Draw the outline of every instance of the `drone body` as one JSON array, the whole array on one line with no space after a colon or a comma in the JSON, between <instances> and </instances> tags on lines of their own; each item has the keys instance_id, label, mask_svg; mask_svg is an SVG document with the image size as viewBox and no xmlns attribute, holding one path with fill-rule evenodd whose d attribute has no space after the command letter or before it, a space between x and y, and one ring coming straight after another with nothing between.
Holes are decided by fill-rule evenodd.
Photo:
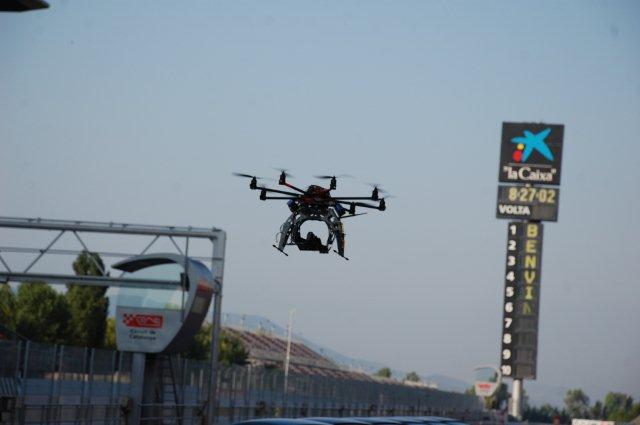
<instances>
[{"instance_id":1,"label":"drone body","mask_svg":"<svg viewBox=\"0 0 640 425\"><path fill-rule=\"evenodd\" d=\"M257 177L246 174L233 173L237 176L251 178L250 189L255 190L260 190L260 199L264 201L269 200L286 200L291 214L282 225L278 234L277 244L272 245L286 256L285 249L287 245L296 245L300 251L315 251L321 253L328 253L333 243L337 245L335 253L348 260L344 255L345 241L345 234L342 219L361 215L366 213L356 213L356 208L359 207L384 211L386 207L384 198L379 198L379 188L375 185L370 197L335 197L330 193L337 188L337 176L316 176L316 177L330 180L330 187L326 188L316 185L311 185L305 190L298 188L287 181L288 174L282 170L277 184L287 187L293 191L277 190L257 185ZM327 241L323 244L320 238L311 232L304 236L300 234L301 226L307 221L317 221L324 222L328 229ZM378 206L360 201L379 201Z\"/></svg>"}]
</instances>

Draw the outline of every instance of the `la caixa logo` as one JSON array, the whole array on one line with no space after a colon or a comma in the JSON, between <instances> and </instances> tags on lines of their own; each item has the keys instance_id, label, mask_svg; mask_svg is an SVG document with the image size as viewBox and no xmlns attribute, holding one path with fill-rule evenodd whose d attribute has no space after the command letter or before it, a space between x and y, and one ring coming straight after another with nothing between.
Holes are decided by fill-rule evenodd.
<instances>
[{"instance_id":1,"label":"la caixa logo","mask_svg":"<svg viewBox=\"0 0 640 425\"><path fill-rule=\"evenodd\" d=\"M499 181L513 183L536 183L554 185L560 185L560 172L563 142L564 126L557 124L531 123L510 123L504 122L502 129L502 134Z\"/></svg>"}]
</instances>

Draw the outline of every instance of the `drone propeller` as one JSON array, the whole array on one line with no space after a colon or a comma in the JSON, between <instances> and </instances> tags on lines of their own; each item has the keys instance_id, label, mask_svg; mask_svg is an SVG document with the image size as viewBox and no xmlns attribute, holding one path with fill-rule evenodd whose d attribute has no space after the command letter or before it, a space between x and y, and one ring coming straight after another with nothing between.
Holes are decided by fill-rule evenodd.
<instances>
[{"instance_id":1,"label":"drone propeller","mask_svg":"<svg viewBox=\"0 0 640 425\"><path fill-rule=\"evenodd\" d=\"M296 177L289 173L287 169L275 167L271 167L275 170L278 171L286 177Z\"/></svg>"},{"instance_id":2,"label":"drone propeller","mask_svg":"<svg viewBox=\"0 0 640 425\"><path fill-rule=\"evenodd\" d=\"M262 180L265 178L258 177L243 173L239 173L235 172L231 174L237 177L247 178L251 179L249 187L251 188L249 189L255 190L257 187L257 180Z\"/></svg>"},{"instance_id":3,"label":"drone propeller","mask_svg":"<svg viewBox=\"0 0 640 425\"><path fill-rule=\"evenodd\" d=\"M275 169L279 171L280 171L280 175L278 179L278 183L279 185L283 185L289 187L289 188L301 193L305 193L305 191L287 182L287 178L290 177L294 177L292 174L288 173L288 170L282 168L278 168L272 167Z\"/></svg>"},{"instance_id":4,"label":"drone propeller","mask_svg":"<svg viewBox=\"0 0 640 425\"><path fill-rule=\"evenodd\" d=\"M231 174L237 177L241 177L253 179L255 178L257 180L261 180L265 179L263 177L259 177L248 174L242 173L234 172Z\"/></svg>"},{"instance_id":5,"label":"drone propeller","mask_svg":"<svg viewBox=\"0 0 640 425\"><path fill-rule=\"evenodd\" d=\"M365 183L368 185L379 192L380 193L389 193L381 187L383 186L383 185L379 183Z\"/></svg>"},{"instance_id":6,"label":"drone propeller","mask_svg":"<svg viewBox=\"0 0 640 425\"><path fill-rule=\"evenodd\" d=\"M353 176L346 174L343 174L339 175L317 175L313 177L320 179L330 180L330 190L335 190L337 187L337 178L353 178Z\"/></svg>"},{"instance_id":7,"label":"drone propeller","mask_svg":"<svg viewBox=\"0 0 640 425\"><path fill-rule=\"evenodd\" d=\"M345 178L354 178L354 176L347 174L342 174L338 175L318 175L314 176L315 178L322 179L326 179Z\"/></svg>"},{"instance_id":8,"label":"drone propeller","mask_svg":"<svg viewBox=\"0 0 640 425\"><path fill-rule=\"evenodd\" d=\"M371 198L373 200L379 200L379 193L388 193L383 189L381 188L381 184L377 183L366 183L370 186L373 187Z\"/></svg>"}]
</instances>

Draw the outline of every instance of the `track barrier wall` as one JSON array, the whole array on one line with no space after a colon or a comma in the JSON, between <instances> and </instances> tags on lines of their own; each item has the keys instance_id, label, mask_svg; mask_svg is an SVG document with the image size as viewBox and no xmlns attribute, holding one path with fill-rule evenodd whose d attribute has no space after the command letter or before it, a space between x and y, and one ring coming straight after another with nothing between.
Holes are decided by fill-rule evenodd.
<instances>
[{"instance_id":1,"label":"track barrier wall","mask_svg":"<svg viewBox=\"0 0 640 425\"><path fill-rule=\"evenodd\" d=\"M39 344L33 342L0 340L0 424L129 424L132 408L132 353L109 350ZM348 380L314 375L289 374L287 391L284 387L284 373L281 369L250 366L222 366L218 378L218 403L214 413L215 424L223 425L247 419L265 417L345 416L438 415L453 417L471 422L478 422L482 417L482 406L477 397L429 388L418 388L390 382ZM143 405L141 423L150 424L204 424L207 403L210 371L208 362L186 359L175 356L170 364L177 365L171 373L172 380L158 379L157 404Z\"/></svg>"}]
</instances>

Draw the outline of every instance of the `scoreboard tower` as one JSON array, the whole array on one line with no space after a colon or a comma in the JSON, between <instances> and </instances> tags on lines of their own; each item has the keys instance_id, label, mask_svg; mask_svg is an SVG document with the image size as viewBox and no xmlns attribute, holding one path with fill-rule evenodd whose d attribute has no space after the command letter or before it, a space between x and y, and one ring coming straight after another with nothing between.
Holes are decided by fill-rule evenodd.
<instances>
[{"instance_id":1,"label":"scoreboard tower","mask_svg":"<svg viewBox=\"0 0 640 425\"><path fill-rule=\"evenodd\" d=\"M558 221L559 193L564 126L556 124L532 123L515 123L503 122L502 129L499 180L498 191L496 213L497 218L511 219L507 226L506 262L500 357L500 370L504 378L513 378L513 389L511 414L522 420L522 383L524 379L536 379L539 311L543 236L543 221Z\"/></svg>"}]
</instances>

